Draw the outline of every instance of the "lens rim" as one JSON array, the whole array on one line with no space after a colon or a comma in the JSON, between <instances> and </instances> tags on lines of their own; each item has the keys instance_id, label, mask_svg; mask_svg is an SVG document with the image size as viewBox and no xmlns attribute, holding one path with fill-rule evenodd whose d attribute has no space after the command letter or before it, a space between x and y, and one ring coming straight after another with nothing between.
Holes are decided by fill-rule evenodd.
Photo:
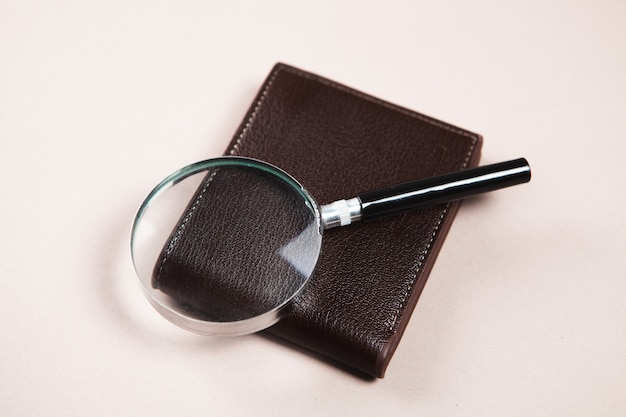
<instances>
[{"instance_id":1,"label":"lens rim","mask_svg":"<svg viewBox=\"0 0 626 417\"><path fill-rule=\"evenodd\" d=\"M290 186L304 198L309 209L313 212L320 238L320 247L315 260L316 264L321 250L321 240L323 231L320 206L306 189L291 175L275 165L253 158L238 156L224 156L196 162L181 168L168 176L155 186L142 202L135 216L131 230L130 247L132 263L144 294L152 306L165 318L174 324L186 330L205 335L237 336L254 333L265 329L275 324L283 318L289 311L295 298L307 284L311 276L307 277L299 288L280 305L260 315L243 320L227 322L214 322L190 317L167 305L156 297L154 292L159 291L146 286L146 282L139 272L136 260L136 233L141 221L151 206L163 192L189 177L211 169L225 166L246 167L258 169L275 176Z\"/></svg>"}]
</instances>

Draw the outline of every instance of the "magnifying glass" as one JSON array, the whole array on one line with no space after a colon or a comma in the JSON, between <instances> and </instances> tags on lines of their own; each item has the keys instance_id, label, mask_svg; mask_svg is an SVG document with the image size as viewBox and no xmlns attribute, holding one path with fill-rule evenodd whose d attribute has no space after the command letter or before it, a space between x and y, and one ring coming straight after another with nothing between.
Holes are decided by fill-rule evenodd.
<instances>
[{"instance_id":1,"label":"magnifying glass","mask_svg":"<svg viewBox=\"0 0 626 417\"><path fill-rule=\"evenodd\" d=\"M362 193L321 206L297 180L281 169L268 163L250 158L229 156L207 160L184 167L167 177L152 190L140 207L134 221L131 236L131 252L134 266L146 296L159 313L178 326L198 333L212 335L241 335L257 332L273 325L288 313L292 302L312 277L322 246L323 232L328 229L418 208L456 200L530 181L531 173L528 162L523 158L461 171Z\"/></svg>"}]
</instances>

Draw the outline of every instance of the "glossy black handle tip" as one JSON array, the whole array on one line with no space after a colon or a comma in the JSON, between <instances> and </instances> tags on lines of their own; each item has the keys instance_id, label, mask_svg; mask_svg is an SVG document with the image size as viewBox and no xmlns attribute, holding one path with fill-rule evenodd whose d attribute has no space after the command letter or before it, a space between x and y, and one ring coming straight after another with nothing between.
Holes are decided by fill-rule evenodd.
<instances>
[{"instance_id":1,"label":"glossy black handle tip","mask_svg":"<svg viewBox=\"0 0 626 417\"><path fill-rule=\"evenodd\" d=\"M415 181L359 194L362 209L361 214L363 219L372 218L397 213L416 208L439 204L461 199L519 184L529 182L531 178L531 170L528 162L524 157L514 160L488 165Z\"/></svg>"}]
</instances>

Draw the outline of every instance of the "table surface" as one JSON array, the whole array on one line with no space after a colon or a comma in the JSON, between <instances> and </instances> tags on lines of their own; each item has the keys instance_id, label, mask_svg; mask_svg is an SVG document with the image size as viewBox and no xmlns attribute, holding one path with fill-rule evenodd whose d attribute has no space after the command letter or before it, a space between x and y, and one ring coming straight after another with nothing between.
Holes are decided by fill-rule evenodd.
<instances>
[{"instance_id":1,"label":"table surface","mask_svg":"<svg viewBox=\"0 0 626 417\"><path fill-rule=\"evenodd\" d=\"M626 149L626 4L622 1L417 1L227 2L130 1L100 2L0 1L0 232L0 306L0 407L7 416L69 416L328 415L529 416L626 416L626 197L624 156ZM483 164L525 156L533 166L532 183L463 204L398 349L383 380L364 380L302 351L259 336L219 339L187 333L161 318L144 299L130 261L128 243L131 221L142 199L156 182L183 164L221 154L269 70L279 60L484 135Z\"/></svg>"}]
</instances>

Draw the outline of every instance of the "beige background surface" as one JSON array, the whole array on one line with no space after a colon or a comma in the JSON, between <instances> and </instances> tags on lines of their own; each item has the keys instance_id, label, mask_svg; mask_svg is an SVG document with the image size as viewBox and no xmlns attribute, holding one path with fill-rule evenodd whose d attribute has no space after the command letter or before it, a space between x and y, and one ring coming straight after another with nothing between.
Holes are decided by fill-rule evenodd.
<instances>
[{"instance_id":1,"label":"beige background surface","mask_svg":"<svg viewBox=\"0 0 626 417\"><path fill-rule=\"evenodd\" d=\"M626 416L626 197L624 156L626 149L626 4L622 1L365 1L271 2L61 1L1 1L0 6L0 173L0 408L5 416L103 416L293 415L555 416ZM533 182L463 205L385 379L367 382L299 351L256 336L234 339L213 339L186 333L163 320L143 298L129 259L128 240L132 218L143 197L155 183L181 165L221 153L273 63L283 61L484 135L483 164L525 155L533 165Z\"/></svg>"}]
</instances>

